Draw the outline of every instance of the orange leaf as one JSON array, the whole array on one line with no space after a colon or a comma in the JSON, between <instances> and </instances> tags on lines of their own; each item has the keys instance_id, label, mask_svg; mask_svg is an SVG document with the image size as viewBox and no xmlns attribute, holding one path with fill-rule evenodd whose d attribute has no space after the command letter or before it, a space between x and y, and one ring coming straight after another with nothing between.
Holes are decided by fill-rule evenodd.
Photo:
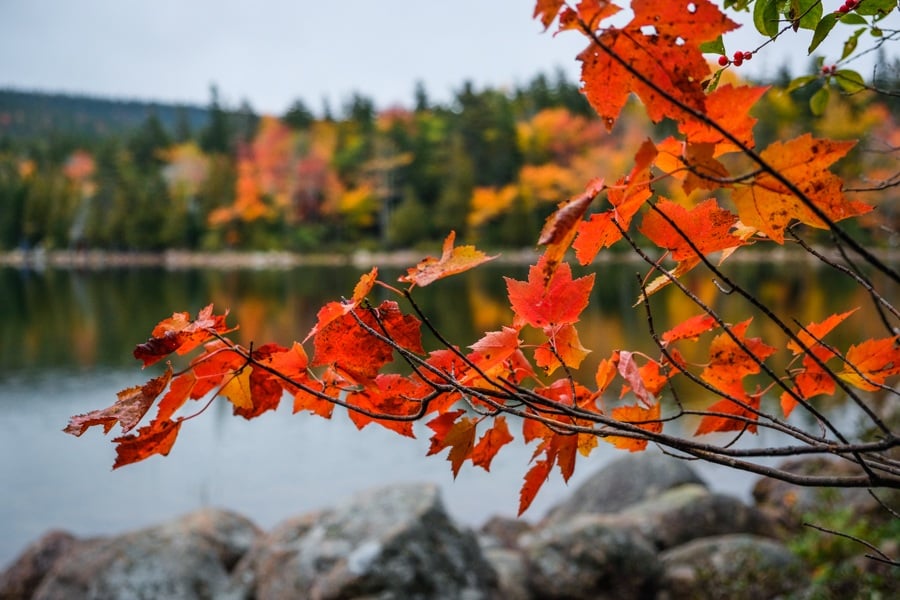
<instances>
[{"instance_id":1,"label":"orange leaf","mask_svg":"<svg viewBox=\"0 0 900 600\"><path fill-rule=\"evenodd\" d=\"M534 11L533 18L539 18L545 30L549 27L556 18L560 10L566 2L563 0L537 0Z\"/></svg>"},{"instance_id":2,"label":"orange leaf","mask_svg":"<svg viewBox=\"0 0 900 600\"><path fill-rule=\"evenodd\" d=\"M209 305L202 309L194 321L189 321L188 313L176 313L171 317L159 322L154 329L151 338L146 342L136 346L133 353L135 358L142 361L144 367L152 365L173 352L184 355L198 346L214 337L212 331L221 334L230 331L225 324L226 313L222 315L212 315L213 306Z\"/></svg>"},{"instance_id":3,"label":"orange leaf","mask_svg":"<svg viewBox=\"0 0 900 600\"><path fill-rule=\"evenodd\" d=\"M715 432L740 431L745 429L750 433L756 433L758 416L755 412L727 398L723 398L706 409L711 412L723 413L737 417L743 417L751 422L725 416L707 415L703 417L694 435L702 435ZM735 385L728 389L722 390L740 400L749 407L757 411L759 410L761 394L748 395L741 387Z\"/></svg>"},{"instance_id":4,"label":"orange leaf","mask_svg":"<svg viewBox=\"0 0 900 600\"><path fill-rule=\"evenodd\" d=\"M117 456L112 469L114 469L143 460L155 454L168 455L178 435L182 421L154 421L150 425L140 428L136 434L115 438L111 441L117 444L116 450Z\"/></svg>"},{"instance_id":5,"label":"orange leaf","mask_svg":"<svg viewBox=\"0 0 900 600\"><path fill-rule=\"evenodd\" d=\"M518 512L518 516L521 516L529 507L540 489L549 476L552 465L547 459L539 461L526 473L523 486L520 491L520 500Z\"/></svg>"},{"instance_id":6,"label":"orange leaf","mask_svg":"<svg viewBox=\"0 0 900 600\"><path fill-rule=\"evenodd\" d=\"M304 342L315 335L333 321L347 314L354 309L364 300L366 296L371 290L377 277L377 268L373 267L371 271L361 276L354 289L354 293L350 301L342 302L333 301L326 304L317 312L317 322L307 335Z\"/></svg>"},{"instance_id":7,"label":"orange leaf","mask_svg":"<svg viewBox=\"0 0 900 600\"><path fill-rule=\"evenodd\" d=\"M230 377L220 391L220 394L228 399L235 407L235 409L243 409L248 410L253 408L250 379L252 369L248 367L241 370Z\"/></svg>"},{"instance_id":8,"label":"orange leaf","mask_svg":"<svg viewBox=\"0 0 900 600\"><path fill-rule=\"evenodd\" d=\"M102 425L106 434L117 422L122 427L122 431L127 433L137 425L152 405L155 400L168 385L173 374L170 364L164 374L152 379L142 386L135 386L118 392L118 400L110 407L71 417L67 426L63 431L76 436L82 435L87 428L97 425Z\"/></svg>"},{"instance_id":9,"label":"orange leaf","mask_svg":"<svg viewBox=\"0 0 900 600\"><path fill-rule=\"evenodd\" d=\"M763 361L774 353L776 349L767 345L758 338L746 338L745 334L752 318L730 327L730 331L747 349L749 353L744 350L727 334L723 333L715 337L710 344L709 353L710 358L709 362L701 374L701 378L712 385L724 390L731 390L746 376L760 372L760 367L756 360Z\"/></svg>"},{"instance_id":10,"label":"orange leaf","mask_svg":"<svg viewBox=\"0 0 900 600\"><path fill-rule=\"evenodd\" d=\"M836 388L836 383L833 375L822 369L808 354L802 358L803 370L793 377L793 392L805 400L818 395L826 394L830 395L834 393ZM785 419L789 416L798 403L794 396L785 390L779 398ZM830 352L826 351L824 356L818 356L823 360L827 359ZM818 354L818 350L825 350L819 347L813 354Z\"/></svg>"},{"instance_id":11,"label":"orange leaf","mask_svg":"<svg viewBox=\"0 0 900 600\"><path fill-rule=\"evenodd\" d=\"M823 321L819 323L810 323L802 330L797 333L798 338L804 347L811 349L819 345L819 340L847 318L858 310L858 307L840 314L833 314ZM795 356L803 352L803 348L796 342L792 340L788 342L787 346Z\"/></svg>"},{"instance_id":12,"label":"orange leaf","mask_svg":"<svg viewBox=\"0 0 900 600\"><path fill-rule=\"evenodd\" d=\"M512 308L518 319L536 328L546 328L566 324L573 324L577 322L581 313L587 306L594 280L593 274L573 280L570 266L566 263L561 264L548 283L543 280L543 258L529 269L528 281L524 282L505 277L508 294Z\"/></svg>"},{"instance_id":13,"label":"orange leaf","mask_svg":"<svg viewBox=\"0 0 900 600\"><path fill-rule=\"evenodd\" d=\"M702 255L745 244L742 240L730 233L738 218L729 211L719 208L715 199L709 199L689 210L673 202L664 199L656 205L656 210L647 213L639 230L659 247L670 250L673 259L680 262L697 258L697 253L687 241L692 243ZM674 225L670 224L660 213L669 218Z\"/></svg>"},{"instance_id":14,"label":"orange leaf","mask_svg":"<svg viewBox=\"0 0 900 600\"><path fill-rule=\"evenodd\" d=\"M421 407L420 398L428 392L422 385L398 374L379 374L375 380L375 386L369 386L363 390L349 394L346 399L348 403L371 412L397 417L409 417L418 413ZM414 438L413 421L372 417L350 409L349 416L359 430L373 422L404 436Z\"/></svg>"},{"instance_id":15,"label":"orange leaf","mask_svg":"<svg viewBox=\"0 0 900 600\"><path fill-rule=\"evenodd\" d=\"M619 407L612 410L611 417L621 422L632 424L651 433L661 433L663 425L660 421L660 406L657 402L648 408L638 405L634 405ZM643 451L646 447L649 440L618 436L609 436L604 439L618 448L628 450L632 452Z\"/></svg>"},{"instance_id":16,"label":"orange leaf","mask_svg":"<svg viewBox=\"0 0 900 600\"><path fill-rule=\"evenodd\" d=\"M493 425L479 440L472 453L472 464L482 467L485 471L489 471L491 462L501 447L513 441L513 437L510 433L504 416L501 415L494 418Z\"/></svg>"},{"instance_id":17,"label":"orange leaf","mask_svg":"<svg viewBox=\"0 0 900 600\"><path fill-rule=\"evenodd\" d=\"M547 246L542 262L543 268L543 279L546 283L553 275L574 238L584 215L590 205L603 188L603 179L595 179L589 183L585 192L560 205L558 209L548 217L542 230L538 243Z\"/></svg>"},{"instance_id":18,"label":"orange leaf","mask_svg":"<svg viewBox=\"0 0 900 600\"><path fill-rule=\"evenodd\" d=\"M718 123L745 145L752 148L754 143L752 130L757 120L752 114L750 110L769 88L765 86L750 87L746 86L733 87L730 83L718 87L706 97L706 114L712 122ZM712 144L717 146L715 155L718 156L724 153L739 150L734 144L725 140L724 136L704 122L687 117L679 125L679 129L691 144Z\"/></svg>"},{"instance_id":19,"label":"orange leaf","mask_svg":"<svg viewBox=\"0 0 900 600\"><path fill-rule=\"evenodd\" d=\"M429 257L420 262L416 267L408 269L407 275L399 277L399 281L406 282L423 287L439 279L466 271L488 261L493 260L497 256L488 256L471 245L454 247L455 232L451 230L444 242L442 255L440 259Z\"/></svg>"},{"instance_id":20,"label":"orange leaf","mask_svg":"<svg viewBox=\"0 0 900 600\"><path fill-rule=\"evenodd\" d=\"M552 374L562 363L571 368L578 368L583 360L590 351L582 346L577 331L573 325L567 324L552 331L549 341L535 349L534 357L537 365L545 370L548 375ZM563 360L561 364L557 355Z\"/></svg>"},{"instance_id":21,"label":"orange leaf","mask_svg":"<svg viewBox=\"0 0 900 600\"><path fill-rule=\"evenodd\" d=\"M856 142L815 139L808 133L792 140L773 143L761 153L761 157L771 166L791 182L822 212L833 222L870 212L872 207L862 202L846 200L841 190L842 180L828 170L831 164L845 155ZM761 231L779 244L784 242L784 231L795 219L813 227L824 228L828 227L803 202L768 174L762 173L755 178L752 184L735 190L733 198L742 222Z\"/></svg>"},{"instance_id":22,"label":"orange leaf","mask_svg":"<svg viewBox=\"0 0 900 600\"><path fill-rule=\"evenodd\" d=\"M886 381L887 377L900 373L900 348L898 344L899 336L879 339L869 339L858 345L851 346L845 357L848 364L838 375L844 380L858 388L867 391L877 391ZM854 371L849 365L855 366Z\"/></svg>"},{"instance_id":23,"label":"orange leaf","mask_svg":"<svg viewBox=\"0 0 900 600\"><path fill-rule=\"evenodd\" d=\"M574 10L567 7L560 15L560 31L579 28L581 23L585 24L589 30L593 31L597 29L602 20L619 12L621 9L607 0L580 0L578 4Z\"/></svg>"},{"instance_id":24,"label":"orange leaf","mask_svg":"<svg viewBox=\"0 0 900 600\"><path fill-rule=\"evenodd\" d=\"M717 327L718 325L715 319L710 315L705 313L697 315L686 320L675 327L663 333L661 339L668 344L672 342L684 339L688 339L696 341L700 335Z\"/></svg>"},{"instance_id":25,"label":"orange leaf","mask_svg":"<svg viewBox=\"0 0 900 600\"><path fill-rule=\"evenodd\" d=\"M435 432L431 438L431 445L427 455L435 454L446 448L451 448L448 456L455 479L463 462L471 456L474 445L476 430L476 421L467 417L457 420L466 411L458 410L440 416L425 424Z\"/></svg>"},{"instance_id":26,"label":"orange leaf","mask_svg":"<svg viewBox=\"0 0 900 600\"><path fill-rule=\"evenodd\" d=\"M425 354L421 342L420 322L413 315L403 315L395 301L384 301L375 311L377 317L369 310L361 310L343 315L331 321L315 336L313 366L332 365L359 383L365 383L373 379L382 367L393 359L393 350L391 346L368 331L357 321L357 317L371 329L378 332L386 331L386 335L401 347L418 354Z\"/></svg>"},{"instance_id":27,"label":"orange leaf","mask_svg":"<svg viewBox=\"0 0 900 600\"><path fill-rule=\"evenodd\" d=\"M632 5L635 14L633 20L623 28L608 28L599 35L601 44L623 59L640 74L652 81L671 97L696 110L704 111L706 95L700 84L709 73L709 67L698 47L699 43L713 39L738 26L707 0L699 0L689 3L668 2L660 3L653 0L633 0ZM686 116L681 109L641 81L605 51L592 44L577 57L582 63L582 88L590 103L611 128L632 91L641 99L651 120L658 122L667 116L679 121Z\"/></svg>"}]
</instances>

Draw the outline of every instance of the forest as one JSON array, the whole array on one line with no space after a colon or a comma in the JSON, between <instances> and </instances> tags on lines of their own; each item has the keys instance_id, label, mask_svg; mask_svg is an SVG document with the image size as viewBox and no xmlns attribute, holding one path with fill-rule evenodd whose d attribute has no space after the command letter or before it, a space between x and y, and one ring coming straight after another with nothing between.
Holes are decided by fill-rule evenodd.
<instances>
[{"instance_id":1,"label":"forest","mask_svg":"<svg viewBox=\"0 0 900 600\"><path fill-rule=\"evenodd\" d=\"M558 74L540 74L513 89L476 88L464 81L447 104L432 102L422 83L415 87L408 107L379 109L361 92L347 99L337 114L327 105L317 115L300 99L281 116L258 115L246 101L237 107L223 106L214 86L207 108L114 101L0 91L0 250L103 250L120 252L251 250L348 252L353 250L413 248L442 239L448 230L488 248L533 247L534 233L562 200L579 192L586 180L621 172L631 159L626 150L647 138L660 141L674 131L671 120L653 123L633 100L609 131L574 82ZM760 145L807 130L820 137L861 140L837 168L840 175L853 182L862 174L880 181L893 175L883 149L897 146L900 106L895 97L865 92L852 94L828 93L830 82L819 61L811 60L806 85L791 90L791 75L784 68L762 84L773 87L753 108ZM867 243L882 246L897 242L891 209L854 224ZM874 86L894 89L898 68L882 57ZM739 72L731 68L720 83L739 81ZM660 189L677 199L678 190Z\"/></svg>"}]
</instances>

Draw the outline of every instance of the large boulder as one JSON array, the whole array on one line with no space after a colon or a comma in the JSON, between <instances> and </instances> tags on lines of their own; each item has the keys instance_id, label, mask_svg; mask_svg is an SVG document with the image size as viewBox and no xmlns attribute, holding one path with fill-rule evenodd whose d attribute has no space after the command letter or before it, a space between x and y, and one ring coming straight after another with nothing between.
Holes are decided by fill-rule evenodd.
<instances>
[{"instance_id":1,"label":"large boulder","mask_svg":"<svg viewBox=\"0 0 900 600\"><path fill-rule=\"evenodd\" d=\"M809 581L804 564L781 544L773 540L745 534L701 538L661 553L660 558L664 567L664 573L661 584L660 600L759 600L779 597L805 589Z\"/></svg>"},{"instance_id":2,"label":"large boulder","mask_svg":"<svg viewBox=\"0 0 900 600\"><path fill-rule=\"evenodd\" d=\"M661 550L680 545L697 538L735 533L748 533L776 538L776 527L770 518L760 510L745 504L735 497L712 492L703 486L695 484L686 484L667 490L659 495L642 501L629 507L614 517L619 522L631 524Z\"/></svg>"},{"instance_id":3,"label":"large boulder","mask_svg":"<svg viewBox=\"0 0 900 600\"><path fill-rule=\"evenodd\" d=\"M893 517L885 510L881 502L893 507L900 503L900 493L896 490L878 490L879 502L864 488L827 488L805 487L770 478L761 478L753 488L753 495L758 507L788 529L798 529L810 512L829 511L835 509L848 509L855 515L876 522L888 521ZM805 457L785 460L777 468L799 475L834 476L845 476L864 475L859 466L849 462L821 457Z\"/></svg>"},{"instance_id":4,"label":"large boulder","mask_svg":"<svg viewBox=\"0 0 900 600\"><path fill-rule=\"evenodd\" d=\"M165 598L173 600L217 599L227 588L230 569L249 548L260 532L255 525L243 517L227 511L208 509L196 512L170 522L119 536L78 541L55 560L32 596L35 600L94 599L115 598L119 599L150 600Z\"/></svg>"},{"instance_id":5,"label":"large boulder","mask_svg":"<svg viewBox=\"0 0 900 600\"><path fill-rule=\"evenodd\" d=\"M631 526L619 523L609 515L580 515L563 522L546 525L533 533L520 538L521 548L527 563L528 580L533 596L537 598L552 598L609 600L625 598L637 599L653 598L662 571L654 545Z\"/></svg>"},{"instance_id":6,"label":"large boulder","mask_svg":"<svg viewBox=\"0 0 900 600\"><path fill-rule=\"evenodd\" d=\"M4 572L0 573L0 599L9 600L31 598L37 588L43 579L60 558L71 552L72 548L78 543L77 538L68 532L57 530L51 530L27 547L19 556Z\"/></svg>"},{"instance_id":7,"label":"large boulder","mask_svg":"<svg viewBox=\"0 0 900 600\"><path fill-rule=\"evenodd\" d=\"M497 591L497 576L482 554L474 533L458 528L445 511L436 486L429 484L408 484L376 489L360 493L332 510L286 522L261 539L241 561L233 574L231 588L227 597L266 600L289 598L340 599L353 598L383 599L406 598L491 598Z\"/></svg>"},{"instance_id":8,"label":"large boulder","mask_svg":"<svg viewBox=\"0 0 900 600\"><path fill-rule=\"evenodd\" d=\"M568 498L550 510L544 522L549 523L565 522L578 515L616 513L638 502L655 496L671 488L686 484L705 485L702 479L686 462L658 453L645 452L637 454L628 454L608 464L578 487Z\"/></svg>"}]
</instances>

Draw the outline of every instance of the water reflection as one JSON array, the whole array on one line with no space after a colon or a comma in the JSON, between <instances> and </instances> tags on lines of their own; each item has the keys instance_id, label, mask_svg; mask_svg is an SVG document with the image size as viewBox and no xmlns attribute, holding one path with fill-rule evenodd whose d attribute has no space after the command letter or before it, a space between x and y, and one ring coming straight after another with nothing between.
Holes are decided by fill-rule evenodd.
<instances>
[{"instance_id":1,"label":"water reflection","mask_svg":"<svg viewBox=\"0 0 900 600\"><path fill-rule=\"evenodd\" d=\"M463 521L475 525L492 514L513 514L532 449L516 443L496 457L490 474L466 467L454 483L447 464L439 458L426 458L428 432L408 441L372 425L359 433L343 415L330 422L305 416L291 416L289 406L250 423L231 417L224 403L205 418L192 421L170 456L110 472L114 450L97 432L78 439L59 433L68 416L110 404L118 389L140 382L143 375L131 355L132 347L146 338L155 323L176 310L194 313L209 302L230 310L242 343L274 341L286 344L306 336L322 303L350 294L361 272L352 268L310 267L292 270L190 270L134 269L31 272L0 268L0 457L0 478L11 492L0 496L0 562L6 562L28 542L50 527L66 527L82 535L120 531L165 519L207 504L243 511L266 528L288 515L329 505L355 491L387 481L431 480L441 485L450 510ZM851 321L835 330L829 340L841 349L869 336L886 336L865 293L848 278L804 264L735 264L731 276L751 288L787 322L807 323L856 306L864 307ZM438 328L462 347L475 342L481 332L498 328L511 320L503 275L525 280L527 267L485 267L416 291L417 302ZM583 344L593 350L582 371L590 382L596 363L618 347L656 354L644 308L632 308L637 297L639 265L600 264L590 304L579 327ZM697 272L684 279L691 291L734 323L755 313L735 295L725 295L709 277ZM651 305L658 332L699 312L689 300L672 288L653 297ZM717 488L746 494L752 479L737 473L706 467L707 479ZM557 475L542 491L530 513L536 518L567 491ZM749 333L783 349L783 332L757 314ZM617 452L603 443L590 460L579 465L573 483L577 483ZM382 270L383 279L394 281L401 271ZM386 291L376 287L375 296L390 297ZM752 443L775 443L763 436ZM700 353L687 359L705 361ZM435 348L426 335L425 348Z\"/></svg>"}]
</instances>

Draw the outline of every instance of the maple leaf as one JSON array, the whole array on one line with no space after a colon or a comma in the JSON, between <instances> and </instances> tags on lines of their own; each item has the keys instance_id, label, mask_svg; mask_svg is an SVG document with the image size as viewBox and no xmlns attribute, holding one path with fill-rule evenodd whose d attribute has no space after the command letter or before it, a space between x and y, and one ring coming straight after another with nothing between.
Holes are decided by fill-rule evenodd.
<instances>
[{"instance_id":1,"label":"maple leaf","mask_svg":"<svg viewBox=\"0 0 900 600\"><path fill-rule=\"evenodd\" d=\"M688 318L680 323L675 327L665 332L661 335L661 339L667 344L683 339L696 340L704 333L718 327L718 323L712 315L704 313Z\"/></svg>"},{"instance_id":2,"label":"maple leaf","mask_svg":"<svg viewBox=\"0 0 900 600\"><path fill-rule=\"evenodd\" d=\"M519 320L536 328L545 329L566 324L573 324L578 321L581 313L587 306L594 281L594 274L573 280L570 265L562 262L548 283L543 280L543 259L536 264L530 267L527 282L520 281L505 277L508 295L512 308Z\"/></svg>"},{"instance_id":3,"label":"maple leaf","mask_svg":"<svg viewBox=\"0 0 900 600\"><path fill-rule=\"evenodd\" d=\"M754 147L753 128L757 120L752 114L751 109L770 87L768 86L734 86L727 84L718 87L711 93L707 95L705 102L706 114L710 121L720 125L735 137L746 147ZM713 144L716 156L741 149L725 139L722 133L711 127L706 122L688 117L679 122L679 130L691 144Z\"/></svg>"},{"instance_id":4,"label":"maple leaf","mask_svg":"<svg viewBox=\"0 0 900 600\"><path fill-rule=\"evenodd\" d=\"M746 376L760 372L758 361L763 361L775 352L775 348L767 345L758 338L746 338L745 334L752 317L731 327L730 331L745 347L746 351L737 344L730 336L725 333L720 334L713 339L710 345L709 352L710 360L700 375L702 379L722 390L735 390L735 384L740 382Z\"/></svg>"},{"instance_id":5,"label":"maple leaf","mask_svg":"<svg viewBox=\"0 0 900 600\"><path fill-rule=\"evenodd\" d=\"M556 18L565 3L565 0L537 0L532 18L538 18L546 31Z\"/></svg>"},{"instance_id":6,"label":"maple leaf","mask_svg":"<svg viewBox=\"0 0 900 600\"><path fill-rule=\"evenodd\" d=\"M873 207L860 201L846 199L841 191L842 183L840 178L828 170L831 165L846 154L855 143L851 141L836 141L814 138L808 133L787 142L775 142L761 152L761 158L792 183L826 216L832 221L838 221L870 212ZM754 178L752 184L735 190L733 198L742 222L757 229L779 244L784 243L784 230L795 220L817 228L827 228L827 224L820 219L793 193L767 173L761 173Z\"/></svg>"},{"instance_id":7,"label":"maple leaf","mask_svg":"<svg viewBox=\"0 0 900 600\"><path fill-rule=\"evenodd\" d=\"M632 218L651 195L649 167L657 152L656 146L648 139L642 145L635 157L635 164L630 174L616 182L615 186L608 188L607 199L613 208L602 213L593 214L588 221L582 221L578 223L577 238L573 244L578 261L583 265L590 263L602 248L610 246L623 238L619 228L628 231Z\"/></svg>"},{"instance_id":8,"label":"maple leaf","mask_svg":"<svg viewBox=\"0 0 900 600\"><path fill-rule=\"evenodd\" d=\"M373 311L364 310L346 314L332 320L314 337L315 352L312 366L332 365L359 383L371 381L383 366L392 360L393 348L386 342L376 337L358 322L357 318L374 331L382 331L399 346L418 354L425 354L421 342L420 321L413 316L402 314L397 303L392 301L385 301Z\"/></svg>"},{"instance_id":9,"label":"maple leaf","mask_svg":"<svg viewBox=\"0 0 900 600\"><path fill-rule=\"evenodd\" d=\"M579 29L582 23L591 31L596 30L602 20L619 12L620 8L608 0L581 0L574 10L568 7L562 11L559 16L559 31L575 29Z\"/></svg>"},{"instance_id":10,"label":"maple leaf","mask_svg":"<svg viewBox=\"0 0 900 600\"><path fill-rule=\"evenodd\" d=\"M152 336L147 342L137 345L133 353L135 358L142 361L144 367L150 366L173 352L183 355L191 351L200 345L214 337L213 332L223 334L232 331L224 324L228 312L222 315L213 315L213 305L211 304L200 311L196 319L191 321L187 312L174 313L172 317L159 322L152 331Z\"/></svg>"},{"instance_id":11,"label":"maple leaf","mask_svg":"<svg viewBox=\"0 0 900 600\"><path fill-rule=\"evenodd\" d=\"M352 297L349 301L338 302L334 301L325 304L317 313L317 322L304 339L304 342L311 338L333 321L347 314L359 306L371 290L377 278L377 267L374 267L370 272L362 275L360 279L354 288L354 293Z\"/></svg>"},{"instance_id":12,"label":"maple leaf","mask_svg":"<svg viewBox=\"0 0 900 600\"><path fill-rule=\"evenodd\" d=\"M809 324L796 334L800 343L793 340L788 341L787 347L794 355L798 355L804 351L803 347L812 349L821 344L819 341L833 329L851 315L857 311L859 307L840 314L835 313L831 315L823 321L818 323L813 322Z\"/></svg>"},{"instance_id":13,"label":"maple leaf","mask_svg":"<svg viewBox=\"0 0 900 600\"><path fill-rule=\"evenodd\" d=\"M818 395L826 394L831 395L836 391L836 383L833 374L823 369L810 355L805 355L802 361L802 371L793 376L793 385L792 390L795 395L806 400ZM780 403L785 419L789 416L799 402L790 392L784 391L780 397ZM831 351L818 347L812 350L811 354L816 355L824 362L832 355Z\"/></svg>"},{"instance_id":14,"label":"maple leaf","mask_svg":"<svg viewBox=\"0 0 900 600\"><path fill-rule=\"evenodd\" d=\"M596 196L603 188L604 184L602 179L596 179L588 184L585 192L559 205L558 209L547 218L538 241L539 245L548 245L542 261L543 269L543 278L545 283L550 280L575 237L579 224L588 208Z\"/></svg>"},{"instance_id":15,"label":"maple leaf","mask_svg":"<svg viewBox=\"0 0 900 600\"><path fill-rule=\"evenodd\" d=\"M219 394L226 398L234 405L235 409L243 409L248 410L253 408L250 379L252 368L246 367L231 376L221 389Z\"/></svg>"},{"instance_id":16,"label":"maple leaf","mask_svg":"<svg viewBox=\"0 0 900 600\"><path fill-rule=\"evenodd\" d=\"M234 414L249 419L256 417L267 411L277 409L284 392L282 380L264 368L254 366L246 370L250 371L248 382L250 406L240 406L235 403ZM262 364L268 363L273 356L288 354L288 349L276 344L266 344L253 351L252 358Z\"/></svg>"},{"instance_id":17,"label":"maple leaf","mask_svg":"<svg viewBox=\"0 0 900 600\"><path fill-rule=\"evenodd\" d=\"M716 402L707 408L708 412L722 413L741 418L731 418L727 416L711 415L705 415L693 435L702 435L717 432L740 431L745 430L750 433L757 433L757 427L758 413L760 405L761 393L748 395L739 383L732 382L730 387L721 389L723 393L727 394L741 401L746 407L728 398L724 398Z\"/></svg>"},{"instance_id":18,"label":"maple leaf","mask_svg":"<svg viewBox=\"0 0 900 600\"><path fill-rule=\"evenodd\" d=\"M700 43L714 39L738 26L707 0L699 0L689 3L661 3L650 0L633 0L634 19L623 28L608 28L598 37L602 48L593 43L577 56L582 63L582 89L590 103L611 128L632 91L642 100L648 115L656 123L668 116L678 121L687 116L682 109L639 79L611 55L616 55L673 99L695 110L704 111L706 95L700 84L709 73L709 67L698 47Z\"/></svg>"},{"instance_id":19,"label":"maple leaf","mask_svg":"<svg viewBox=\"0 0 900 600\"><path fill-rule=\"evenodd\" d=\"M634 359L634 353L626 351L619 351L618 370L619 374L628 382L633 390L635 395L641 402L645 406L652 406L654 402L641 377L640 370Z\"/></svg>"},{"instance_id":20,"label":"maple leaf","mask_svg":"<svg viewBox=\"0 0 900 600\"><path fill-rule=\"evenodd\" d=\"M157 398L167 386L172 378L173 372L170 364L164 374L152 379L142 386L135 386L118 392L117 401L110 407L71 417L67 426L62 431L79 437L91 426L102 425L106 434L117 422L121 427L123 432L128 432L138 424Z\"/></svg>"},{"instance_id":21,"label":"maple leaf","mask_svg":"<svg viewBox=\"0 0 900 600\"><path fill-rule=\"evenodd\" d=\"M425 259L412 268L408 269L407 274L397 279L402 282L406 282L423 287L439 279L463 272L496 258L496 256L488 256L471 245L454 247L455 231L451 231L444 241L442 255L440 259L429 257Z\"/></svg>"},{"instance_id":22,"label":"maple leaf","mask_svg":"<svg viewBox=\"0 0 900 600\"><path fill-rule=\"evenodd\" d=\"M524 483L520 491L520 499L518 511L518 516L522 515L532 503L538 492L544 483L549 477L552 466L549 460L540 460L533 465L526 474L524 479Z\"/></svg>"},{"instance_id":23,"label":"maple leaf","mask_svg":"<svg viewBox=\"0 0 900 600\"><path fill-rule=\"evenodd\" d=\"M888 377L900 373L900 347L898 343L900 336L878 339L871 339L850 347L845 356L846 363L842 371L838 374L840 378L860 389L867 391L877 391L886 381Z\"/></svg>"},{"instance_id":24,"label":"maple leaf","mask_svg":"<svg viewBox=\"0 0 900 600\"><path fill-rule=\"evenodd\" d=\"M374 386L369 386L363 390L349 394L345 400L350 404L370 412L399 417L409 417L418 413L422 402L417 399L427 394L427 389L420 383L397 374L381 374L376 377ZM350 409L349 416L359 430L373 422L407 437L415 438L412 420L404 420L373 417Z\"/></svg>"},{"instance_id":25,"label":"maple leaf","mask_svg":"<svg viewBox=\"0 0 900 600\"><path fill-rule=\"evenodd\" d=\"M113 467L114 469L143 460L155 454L168 455L178 435L182 421L154 421L150 425L140 428L136 434L115 438L111 441L117 444L116 451L117 455Z\"/></svg>"},{"instance_id":26,"label":"maple leaf","mask_svg":"<svg viewBox=\"0 0 900 600\"><path fill-rule=\"evenodd\" d=\"M636 405L618 407L612 410L611 416L620 422L632 424L651 433L662 433L663 424L660 420L660 405L656 403L648 407ZM649 440L618 436L608 436L603 439L616 447L634 452L645 450Z\"/></svg>"},{"instance_id":27,"label":"maple leaf","mask_svg":"<svg viewBox=\"0 0 900 600\"><path fill-rule=\"evenodd\" d=\"M485 471L489 471L491 462L501 448L515 439L510 433L504 416L501 415L494 418L492 427L486 432L482 436L474 448L471 456L473 464L482 467Z\"/></svg>"},{"instance_id":28,"label":"maple leaf","mask_svg":"<svg viewBox=\"0 0 900 600\"><path fill-rule=\"evenodd\" d=\"M573 325L567 324L555 329L550 332L550 340L536 348L534 355L536 364L545 370L546 374L550 375L562 364L572 368L578 368L583 360L590 351L581 344L577 331Z\"/></svg>"},{"instance_id":29,"label":"maple leaf","mask_svg":"<svg viewBox=\"0 0 900 600\"><path fill-rule=\"evenodd\" d=\"M470 457L474 447L477 422L473 419L466 417L459 419L466 411L460 410L446 413L437 417L425 424L435 432L431 438L431 445L427 455L433 455L449 447L450 451L447 458L449 462L455 479L463 462Z\"/></svg>"},{"instance_id":30,"label":"maple leaf","mask_svg":"<svg viewBox=\"0 0 900 600\"><path fill-rule=\"evenodd\" d=\"M689 210L669 200L663 199L656 205L656 210L647 213L639 230L658 246L670 251L673 259L679 262L695 259L697 254L689 242L703 255L728 248L743 245L743 241L731 233L732 228L738 220L737 216L729 211L719 208L715 199L709 199Z\"/></svg>"}]
</instances>

